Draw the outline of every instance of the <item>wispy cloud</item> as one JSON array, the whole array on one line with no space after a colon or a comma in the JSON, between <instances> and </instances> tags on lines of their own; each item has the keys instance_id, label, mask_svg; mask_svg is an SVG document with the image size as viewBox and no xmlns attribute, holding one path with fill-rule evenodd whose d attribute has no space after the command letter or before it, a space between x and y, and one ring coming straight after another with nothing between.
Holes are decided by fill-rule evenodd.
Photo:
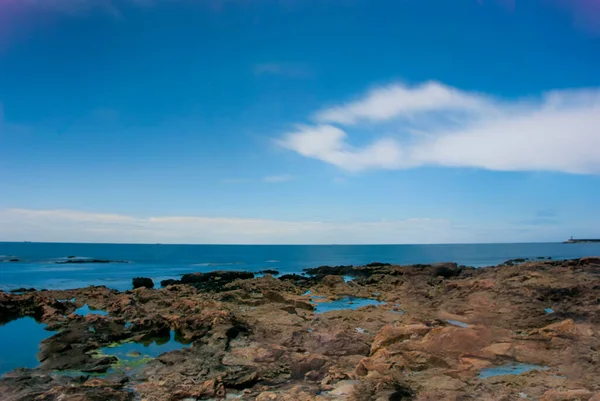
<instances>
[{"instance_id":1,"label":"wispy cloud","mask_svg":"<svg viewBox=\"0 0 600 401\"><path fill-rule=\"evenodd\" d=\"M307 66L301 64L291 63L262 63L254 65L254 73L257 75L277 75L289 77L294 78L309 78L312 74L310 70Z\"/></svg>"},{"instance_id":2,"label":"wispy cloud","mask_svg":"<svg viewBox=\"0 0 600 401\"><path fill-rule=\"evenodd\" d=\"M138 217L115 214L94 213L71 210L47 210L8 209L0 211L0 241L67 241L153 243L243 243L253 244L312 243L318 244L339 243L382 243L446 241L452 237L446 234L450 225L449 221L440 219L416 218L392 221L352 222L294 221L242 218L179 216L162 216Z\"/></svg>"},{"instance_id":3,"label":"wispy cloud","mask_svg":"<svg viewBox=\"0 0 600 401\"><path fill-rule=\"evenodd\" d=\"M469 167L505 171L554 171L587 174L600 174L600 162L595 149L600 148L600 89L585 89L547 92L533 99L500 100L488 95L464 91L434 82L414 86L395 84L375 89L357 100L317 112L313 117L317 124L303 125L279 138L277 143L306 157L317 159L350 171L370 169L405 169L425 166ZM384 122L386 135L377 135L370 144L359 146L351 145L362 131L383 132Z\"/></svg>"},{"instance_id":4,"label":"wispy cloud","mask_svg":"<svg viewBox=\"0 0 600 401\"><path fill-rule=\"evenodd\" d=\"M267 176L262 179L264 182L275 183L287 182L292 180L295 178L294 177L290 175L285 174L283 175L279 175Z\"/></svg>"},{"instance_id":5,"label":"wispy cloud","mask_svg":"<svg viewBox=\"0 0 600 401\"><path fill-rule=\"evenodd\" d=\"M537 218L526 221L508 222L504 219L491 224L490 221L457 223L441 218L409 218L397 220L352 221L302 221L225 217L171 216L154 216L144 217L127 215L65 210L0 209L0 241L82 242L155 243L257 244L367 244L456 243L493 242L509 242L552 241L564 240L566 233L577 233L582 236L593 236L594 228L587 222L570 222L568 226Z\"/></svg>"}]
</instances>

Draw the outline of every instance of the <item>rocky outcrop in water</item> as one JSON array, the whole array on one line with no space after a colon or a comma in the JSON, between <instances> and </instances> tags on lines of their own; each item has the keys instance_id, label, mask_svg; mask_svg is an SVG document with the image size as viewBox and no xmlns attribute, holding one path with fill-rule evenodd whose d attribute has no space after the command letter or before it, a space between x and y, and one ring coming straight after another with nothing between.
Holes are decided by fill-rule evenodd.
<instances>
[{"instance_id":1,"label":"rocky outcrop in water","mask_svg":"<svg viewBox=\"0 0 600 401\"><path fill-rule=\"evenodd\" d=\"M3 321L32 315L55 333L41 343L39 368L13 371L0 380L0 400L209 400L235 396L242 400L309 401L346 400L491 400L599 400L600 394L600 258L585 258L566 261L540 260L476 269L450 263L408 266L383 265L322 267L306 271L310 276L284 275L279 280L269 275L258 278L247 272L219 272L185 275L179 280L164 281L161 289L138 288L124 293L97 286L65 291L38 291L19 294L0 293L0 315ZM124 368L125 359L101 353L102 349L135 342L148 343L170 335L188 346L150 358L139 358L136 366ZM81 315L73 312L84 305L106 311L107 315ZM321 305L342 305L341 309L317 307ZM350 282L342 276L355 277Z\"/></svg>"},{"instance_id":2,"label":"rocky outcrop in water","mask_svg":"<svg viewBox=\"0 0 600 401\"><path fill-rule=\"evenodd\" d=\"M152 279L143 277L137 277L132 279L132 285L134 289L143 287L151 289L154 288L154 283Z\"/></svg>"}]
</instances>

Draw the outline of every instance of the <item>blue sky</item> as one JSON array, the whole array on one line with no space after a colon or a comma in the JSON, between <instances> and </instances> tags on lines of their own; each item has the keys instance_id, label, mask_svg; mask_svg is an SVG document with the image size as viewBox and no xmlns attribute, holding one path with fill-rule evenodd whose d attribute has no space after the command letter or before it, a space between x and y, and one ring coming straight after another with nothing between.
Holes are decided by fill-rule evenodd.
<instances>
[{"instance_id":1,"label":"blue sky","mask_svg":"<svg viewBox=\"0 0 600 401\"><path fill-rule=\"evenodd\" d=\"M406 0L400 1L226 0L0 0L0 240L197 243L426 243L556 241L570 237L600 237L600 156L600 3L590 0Z\"/></svg>"}]
</instances>

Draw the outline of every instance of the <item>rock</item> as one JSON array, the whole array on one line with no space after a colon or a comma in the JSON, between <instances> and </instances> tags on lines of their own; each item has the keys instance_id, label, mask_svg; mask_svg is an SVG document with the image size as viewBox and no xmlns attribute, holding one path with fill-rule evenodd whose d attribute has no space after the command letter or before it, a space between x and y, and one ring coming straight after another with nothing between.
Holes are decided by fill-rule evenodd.
<instances>
[{"instance_id":1,"label":"rock","mask_svg":"<svg viewBox=\"0 0 600 401\"><path fill-rule=\"evenodd\" d=\"M119 292L105 287L13 293L0 292L0 323L31 315L56 332L40 344L39 368L15 370L0 378L0 400L122 400L173 401L232 398L289 401L380 400L453 401L472 399L492 401L521 399L520 392L532 400L581 399L597 401L593 391L600 373L600 316L598 312L600 289L596 264L577 261L532 261L514 266L505 265L476 269L453 264L398 266L385 265L322 267L311 278L293 274L281 280L269 276L254 278L251 272L224 272L198 273L162 283L165 288ZM385 303L374 307L315 314L307 290L330 299L376 297ZM118 361L96 350L131 341L154 345L147 350L174 349L150 359L133 352ZM482 379L477 373L484 367L504 367L513 363L548 366L549 370L534 370L520 375L503 375ZM73 314L76 307L84 305L108 312L107 316ZM111 368L129 370L126 375L94 375ZM446 320L466 321L468 327L451 326ZM69 376L49 374L52 369L70 370ZM356 278L353 283L343 283L344 270ZM556 310L552 315L543 312L548 306Z\"/></svg>"},{"instance_id":2,"label":"rock","mask_svg":"<svg viewBox=\"0 0 600 401\"><path fill-rule=\"evenodd\" d=\"M585 257L578 260L580 261L577 263L581 266L594 265L599 265L600 267L600 257Z\"/></svg>"},{"instance_id":3,"label":"rock","mask_svg":"<svg viewBox=\"0 0 600 401\"><path fill-rule=\"evenodd\" d=\"M450 278L460 276L463 269L458 267L456 263L439 263L433 265L434 271L434 275L437 277Z\"/></svg>"},{"instance_id":4,"label":"rock","mask_svg":"<svg viewBox=\"0 0 600 401\"><path fill-rule=\"evenodd\" d=\"M261 271L258 273L262 274L279 275L279 271L270 269L268 269L266 270Z\"/></svg>"},{"instance_id":5,"label":"rock","mask_svg":"<svg viewBox=\"0 0 600 401\"><path fill-rule=\"evenodd\" d=\"M21 287L16 289L10 290L11 293L21 293L34 292L38 291L34 288L25 288Z\"/></svg>"},{"instance_id":6,"label":"rock","mask_svg":"<svg viewBox=\"0 0 600 401\"><path fill-rule=\"evenodd\" d=\"M549 390L542 395L540 401L589 401L594 395L593 393L587 390L583 389L579 389L575 390L567 390L563 391L559 390Z\"/></svg>"},{"instance_id":7,"label":"rock","mask_svg":"<svg viewBox=\"0 0 600 401\"><path fill-rule=\"evenodd\" d=\"M391 266L391 264L389 263L375 262L371 262L371 263L364 265L367 267L380 267Z\"/></svg>"},{"instance_id":8,"label":"rock","mask_svg":"<svg viewBox=\"0 0 600 401\"><path fill-rule=\"evenodd\" d=\"M302 284L306 284L311 283L312 279L307 277L296 274L286 274L285 275L281 275L278 279L282 281L290 281L295 282L296 285Z\"/></svg>"},{"instance_id":9,"label":"rock","mask_svg":"<svg viewBox=\"0 0 600 401\"><path fill-rule=\"evenodd\" d=\"M165 279L167 280L163 280L160 282L162 287L168 287L166 286L181 284L181 282L180 280L170 279Z\"/></svg>"},{"instance_id":10,"label":"rock","mask_svg":"<svg viewBox=\"0 0 600 401\"><path fill-rule=\"evenodd\" d=\"M360 382L357 380L342 380L336 384L334 389L329 392L330 395L339 396L345 396L345 397L349 396L354 392L355 388Z\"/></svg>"},{"instance_id":11,"label":"rock","mask_svg":"<svg viewBox=\"0 0 600 401\"><path fill-rule=\"evenodd\" d=\"M416 337L421 337L428 333L431 329L431 328L421 323L411 324L401 326L387 325L385 326L378 332L373 340L371 347L371 354L373 354L384 347L388 347L396 343Z\"/></svg>"},{"instance_id":12,"label":"rock","mask_svg":"<svg viewBox=\"0 0 600 401\"><path fill-rule=\"evenodd\" d=\"M509 343L496 343L482 349L481 353L486 357L493 359L497 357L514 357L515 353L513 344Z\"/></svg>"},{"instance_id":13,"label":"rock","mask_svg":"<svg viewBox=\"0 0 600 401\"><path fill-rule=\"evenodd\" d=\"M488 328L473 328L471 327L465 328L445 326L432 329L422 340L423 348L430 352L437 353L448 353L471 354L479 353L481 349L489 345L491 341L491 334Z\"/></svg>"},{"instance_id":14,"label":"rock","mask_svg":"<svg viewBox=\"0 0 600 401\"><path fill-rule=\"evenodd\" d=\"M160 283L163 286L178 284L185 284L190 285L201 291L218 292L234 288L228 287L226 288L227 285L237 280L245 280L254 278L254 273L239 271L212 271L214 272L202 273L194 273L184 274L181 278L181 280L165 280Z\"/></svg>"},{"instance_id":15,"label":"rock","mask_svg":"<svg viewBox=\"0 0 600 401\"><path fill-rule=\"evenodd\" d=\"M134 289L140 288L143 287L150 289L154 288L154 283L152 279L151 278L139 277L135 277L137 278L133 278L132 283Z\"/></svg>"},{"instance_id":16,"label":"rock","mask_svg":"<svg viewBox=\"0 0 600 401\"><path fill-rule=\"evenodd\" d=\"M315 268L302 269L307 273L312 276L321 276L323 277L329 275L348 275L354 273L355 269L353 265L341 265L339 266L322 266Z\"/></svg>"},{"instance_id":17,"label":"rock","mask_svg":"<svg viewBox=\"0 0 600 401\"><path fill-rule=\"evenodd\" d=\"M526 258L517 258L515 259L511 259L504 262L503 265L512 266L517 264L521 264L526 262L530 260Z\"/></svg>"},{"instance_id":18,"label":"rock","mask_svg":"<svg viewBox=\"0 0 600 401\"><path fill-rule=\"evenodd\" d=\"M568 319L563 321L551 324L541 329L540 330L541 334L552 337L559 337L576 338L580 334L578 329L576 325L572 319Z\"/></svg>"},{"instance_id":19,"label":"rock","mask_svg":"<svg viewBox=\"0 0 600 401\"><path fill-rule=\"evenodd\" d=\"M342 276L330 275L329 275L322 278L321 282L325 285L329 287L333 287L339 284L344 284L344 280Z\"/></svg>"},{"instance_id":20,"label":"rock","mask_svg":"<svg viewBox=\"0 0 600 401\"><path fill-rule=\"evenodd\" d=\"M20 262L20 260L16 258L12 258L14 259L9 259L9 262Z\"/></svg>"},{"instance_id":21,"label":"rock","mask_svg":"<svg viewBox=\"0 0 600 401\"><path fill-rule=\"evenodd\" d=\"M117 260L113 260L91 259L82 259L76 258L78 259L70 259L53 262L56 264L98 264L119 263L130 263L127 261Z\"/></svg>"}]
</instances>

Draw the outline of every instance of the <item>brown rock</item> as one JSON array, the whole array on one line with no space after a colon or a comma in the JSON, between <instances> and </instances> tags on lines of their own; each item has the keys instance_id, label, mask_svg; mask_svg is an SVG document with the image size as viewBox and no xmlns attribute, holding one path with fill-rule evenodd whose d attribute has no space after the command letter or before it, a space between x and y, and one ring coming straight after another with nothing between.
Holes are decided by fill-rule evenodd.
<instances>
[{"instance_id":1,"label":"brown rock","mask_svg":"<svg viewBox=\"0 0 600 401\"><path fill-rule=\"evenodd\" d=\"M445 327L439 327L432 330L425 336L422 342L423 348L431 353L450 354L454 353L465 354L477 354L481 349L486 347L492 340L492 334L490 329L482 327L473 328L471 327L465 328L451 327L447 326Z\"/></svg>"},{"instance_id":2,"label":"brown rock","mask_svg":"<svg viewBox=\"0 0 600 401\"><path fill-rule=\"evenodd\" d=\"M422 336L429 332L432 329L421 323L416 324L409 324L398 327L393 325L386 325L376 334L371 347L371 354L373 354L382 348L387 347L399 342L413 338Z\"/></svg>"},{"instance_id":3,"label":"brown rock","mask_svg":"<svg viewBox=\"0 0 600 401\"><path fill-rule=\"evenodd\" d=\"M551 337L562 337L573 338L579 336L579 331L576 325L572 319L568 319L563 321L548 325L540 330L541 334Z\"/></svg>"},{"instance_id":4,"label":"brown rock","mask_svg":"<svg viewBox=\"0 0 600 401\"><path fill-rule=\"evenodd\" d=\"M324 277L321 281L323 284L329 287L334 287L339 284L344 284L344 280L342 276L338 275L329 275Z\"/></svg>"},{"instance_id":5,"label":"brown rock","mask_svg":"<svg viewBox=\"0 0 600 401\"><path fill-rule=\"evenodd\" d=\"M482 350L482 355L489 358L493 359L498 356L509 357L514 357L515 351L513 345L510 343L496 343L487 347Z\"/></svg>"},{"instance_id":6,"label":"brown rock","mask_svg":"<svg viewBox=\"0 0 600 401\"><path fill-rule=\"evenodd\" d=\"M557 390L550 390L544 393L540 400L541 401L589 401L594 395L593 393L587 390L583 389L578 389L576 390L567 390L563 391Z\"/></svg>"}]
</instances>

